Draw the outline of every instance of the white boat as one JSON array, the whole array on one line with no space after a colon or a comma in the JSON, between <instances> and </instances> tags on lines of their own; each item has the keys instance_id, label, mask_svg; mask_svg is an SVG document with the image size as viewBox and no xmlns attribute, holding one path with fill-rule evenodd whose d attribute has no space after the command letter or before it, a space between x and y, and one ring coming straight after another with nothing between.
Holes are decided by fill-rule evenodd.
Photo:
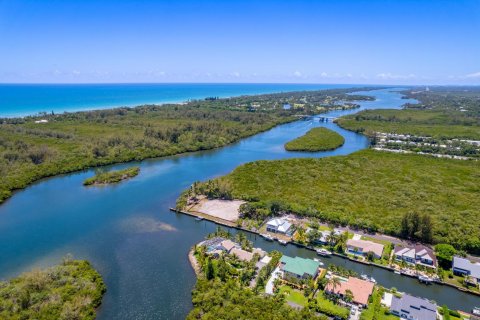
<instances>
[{"instance_id":1,"label":"white boat","mask_svg":"<svg viewBox=\"0 0 480 320\"><path fill-rule=\"evenodd\" d=\"M371 277L367 280L373 283L376 283L376 280L372 277Z\"/></svg>"},{"instance_id":2,"label":"white boat","mask_svg":"<svg viewBox=\"0 0 480 320\"><path fill-rule=\"evenodd\" d=\"M195 219L196 221L200 221L205 219L204 218L199 216L198 215Z\"/></svg>"},{"instance_id":3,"label":"white boat","mask_svg":"<svg viewBox=\"0 0 480 320\"><path fill-rule=\"evenodd\" d=\"M316 258L313 258L314 261L318 262L320 266L323 266L325 264L319 260L321 259Z\"/></svg>"},{"instance_id":4,"label":"white boat","mask_svg":"<svg viewBox=\"0 0 480 320\"><path fill-rule=\"evenodd\" d=\"M287 245L288 241L280 239L279 238L278 242L283 245Z\"/></svg>"},{"instance_id":5,"label":"white boat","mask_svg":"<svg viewBox=\"0 0 480 320\"><path fill-rule=\"evenodd\" d=\"M419 281L426 284L429 284L433 282L433 279L429 278L431 277L421 275L419 276L418 277Z\"/></svg>"},{"instance_id":6,"label":"white boat","mask_svg":"<svg viewBox=\"0 0 480 320\"><path fill-rule=\"evenodd\" d=\"M401 275L401 272L397 270L395 270L394 273L396 274Z\"/></svg>"},{"instance_id":7,"label":"white boat","mask_svg":"<svg viewBox=\"0 0 480 320\"><path fill-rule=\"evenodd\" d=\"M474 307L472 310L472 314L478 316L480 316L480 308L478 307Z\"/></svg>"},{"instance_id":8,"label":"white boat","mask_svg":"<svg viewBox=\"0 0 480 320\"><path fill-rule=\"evenodd\" d=\"M261 235L264 239L268 241L272 241L274 240L272 236L268 234L261 234Z\"/></svg>"},{"instance_id":9,"label":"white boat","mask_svg":"<svg viewBox=\"0 0 480 320\"><path fill-rule=\"evenodd\" d=\"M321 256L328 256L332 255L332 252L328 251L328 250L321 248L320 249L316 249L317 254Z\"/></svg>"},{"instance_id":10,"label":"white boat","mask_svg":"<svg viewBox=\"0 0 480 320\"><path fill-rule=\"evenodd\" d=\"M361 279L365 280L369 280L369 279L368 275L364 274L363 274L359 277L361 277Z\"/></svg>"}]
</instances>

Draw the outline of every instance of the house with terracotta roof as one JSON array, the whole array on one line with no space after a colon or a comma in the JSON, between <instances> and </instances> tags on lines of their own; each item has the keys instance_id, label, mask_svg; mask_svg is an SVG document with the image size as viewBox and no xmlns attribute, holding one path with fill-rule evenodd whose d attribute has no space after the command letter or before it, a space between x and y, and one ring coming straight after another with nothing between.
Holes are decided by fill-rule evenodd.
<instances>
[{"instance_id":1,"label":"house with terracotta roof","mask_svg":"<svg viewBox=\"0 0 480 320\"><path fill-rule=\"evenodd\" d=\"M374 283L368 281L353 277L349 277L348 279L338 277L340 280L340 284L334 287L333 284L328 284L325 288L325 292L328 294L334 294L339 296L343 298L348 290L353 294L353 303L363 306L367 306L370 295L373 293L374 287Z\"/></svg>"},{"instance_id":2,"label":"house with terracotta roof","mask_svg":"<svg viewBox=\"0 0 480 320\"><path fill-rule=\"evenodd\" d=\"M394 256L397 261L403 261L410 264L417 265L415 264L423 265L428 267L435 268L437 263L436 257L432 249L420 244L413 246L409 246L399 245L395 246L394 252Z\"/></svg>"},{"instance_id":3,"label":"house with terracotta roof","mask_svg":"<svg viewBox=\"0 0 480 320\"><path fill-rule=\"evenodd\" d=\"M347 246L347 253L365 256L368 252L372 252L374 254L375 258L381 258L383 252L384 246L381 244L366 240L356 239L349 239L346 244Z\"/></svg>"}]
</instances>

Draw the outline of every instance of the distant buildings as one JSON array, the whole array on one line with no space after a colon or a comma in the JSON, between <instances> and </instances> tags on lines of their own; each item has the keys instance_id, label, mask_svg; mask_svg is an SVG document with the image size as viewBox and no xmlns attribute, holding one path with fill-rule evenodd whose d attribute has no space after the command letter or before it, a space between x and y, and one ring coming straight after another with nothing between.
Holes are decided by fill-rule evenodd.
<instances>
[{"instance_id":1,"label":"distant buildings","mask_svg":"<svg viewBox=\"0 0 480 320\"><path fill-rule=\"evenodd\" d=\"M390 312L395 315L402 319L415 320L437 320L437 305L433 303L426 299L422 298L415 297L408 294L403 294L401 298L394 296L392 298L390 308Z\"/></svg>"},{"instance_id":2,"label":"distant buildings","mask_svg":"<svg viewBox=\"0 0 480 320\"><path fill-rule=\"evenodd\" d=\"M329 294L335 294L344 297L347 291L351 292L353 296L353 302L359 305L365 306L368 304L368 300L374 289L374 283L364 280L353 277L349 277L348 279L340 278L340 285L335 286L332 284L328 284L325 289L325 292Z\"/></svg>"},{"instance_id":3,"label":"distant buildings","mask_svg":"<svg viewBox=\"0 0 480 320\"><path fill-rule=\"evenodd\" d=\"M318 276L320 263L316 261L299 257L294 258L283 255L280 261L280 270L282 270L284 274L284 279L288 281L289 279L304 280L310 279L314 279Z\"/></svg>"},{"instance_id":4,"label":"distant buildings","mask_svg":"<svg viewBox=\"0 0 480 320\"><path fill-rule=\"evenodd\" d=\"M414 246L407 246L397 245L394 250L394 256L397 261L403 261L410 264L416 264L423 265L429 267L435 268L437 263L435 254L434 254L433 250L423 245L419 244Z\"/></svg>"},{"instance_id":5,"label":"distant buildings","mask_svg":"<svg viewBox=\"0 0 480 320\"><path fill-rule=\"evenodd\" d=\"M278 218L268 221L266 225L266 229L268 232L277 233L290 235L293 231L293 226L290 222L285 219L281 218Z\"/></svg>"},{"instance_id":6,"label":"distant buildings","mask_svg":"<svg viewBox=\"0 0 480 320\"><path fill-rule=\"evenodd\" d=\"M347 253L365 256L368 252L372 252L374 254L375 258L381 258L383 252L384 246L381 244L366 240L357 239L349 239L346 244L347 246Z\"/></svg>"}]
</instances>

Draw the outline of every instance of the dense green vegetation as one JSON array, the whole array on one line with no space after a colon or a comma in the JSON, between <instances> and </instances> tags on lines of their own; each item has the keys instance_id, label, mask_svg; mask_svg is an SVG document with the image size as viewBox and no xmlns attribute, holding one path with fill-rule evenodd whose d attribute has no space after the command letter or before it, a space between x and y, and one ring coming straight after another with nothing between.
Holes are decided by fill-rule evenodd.
<instances>
[{"instance_id":1,"label":"dense green vegetation","mask_svg":"<svg viewBox=\"0 0 480 320\"><path fill-rule=\"evenodd\" d=\"M201 150L216 148L268 129L279 124L294 120L296 115L312 114L322 112L332 108L340 108L338 101L350 101L354 99L371 99L370 97L350 95L345 94L359 89L334 90L295 92L253 96L245 96L227 99L211 99L194 101L181 105L147 105L134 108L122 108L84 112L67 113L59 115L51 114L43 114L35 117L0 119L0 203L11 195L12 190L23 188L34 181L48 176L85 169L90 167ZM283 103L296 104L291 110L283 110ZM36 123L42 119L49 122Z\"/></svg>"},{"instance_id":2,"label":"dense green vegetation","mask_svg":"<svg viewBox=\"0 0 480 320\"><path fill-rule=\"evenodd\" d=\"M331 150L335 149L339 147L344 144L345 139L339 134L332 130L321 127L310 129L305 135L304 135L286 143L284 148L289 151L304 151L313 152Z\"/></svg>"},{"instance_id":3,"label":"dense green vegetation","mask_svg":"<svg viewBox=\"0 0 480 320\"><path fill-rule=\"evenodd\" d=\"M428 91L423 88L415 88L401 92L408 98L414 98L421 102L417 104L408 104L405 106L409 109L426 110L433 110L461 112L468 117L480 118L480 87L476 86L451 86L445 87L437 86L428 89Z\"/></svg>"},{"instance_id":4,"label":"dense green vegetation","mask_svg":"<svg viewBox=\"0 0 480 320\"><path fill-rule=\"evenodd\" d=\"M389 313L388 309L381 305L381 300L384 290L381 288L376 288L370 298L370 303L366 309L361 313L360 320L398 320L399 318Z\"/></svg>"},{"instance_id":5,"label":"dense green vegetation","mask_svg":"<svg viewBox=\"0 0 480 320\"><path fill-rule=\"evenodd\" d=\"M93 177L86 179L82 184L87 185L107 184L116 183L129 178L137 176L141 169L137 166L135 167L127 168L127 169L104 172L98 174Z\"/></svg>"},{"instance_id":6,"label":"dense green vegetation","mask_svg":"<svg viewBox=\"0 0 480 320\"><path fill-rule=\"evenodd\" d=\"M199 279L192 294L192 299L194 307L186 319L198 319L213 320L220 319L231 320L242 319L256 319L260 320L265 319L326 319L326 317L318 317L306 308L298 311L286 305L282 296L267 297L259 296L249 289L241 286L234 281L222 282L218 280L210 281L203 279Z\"/></svg>"},{"instance_id":7,"label":"dense green vegetation","mask_svg":"<svg viewBox=\"0 0 480 320\"><path fill-rule=\"evenodd\" d=\"M205 194L227 194L232 197L250 201L249 209L244 211L252 217L263 218L267 215L277 215L283 212L294 212L301 215L317 217L324 221L401 236L411 236L417 239L422 239L423 235L431 236L429 230L414 227L427 219L431 222L431 235L433 243L449 243L460 249L480 253L480 241L478 211L480 204L480 167L476 161L465 161L441 159L412 154L399 154L369 150L364 150L351 155L318 159L293 159L274 161L257 161L240 166L228 175L215 180L196 185L196 189ZM210 189L220 191L210 193Z\"/></svg>"},{"instance_id":8,"label":"dense green vegetation","mask_svg":"<svg viewBox=\"0 0 480 320\"><path fill-rule=\"evenodd\" d=\"M343 128L354 131L364 133L372 138L375 132L379 132L403 134L410 134L420 136L430 136L436 138L457 138L480 139L480 118L470 117L463 113L458 111L432 110L397 110L386 109L382 110L367 110L337 119L337 123Z\"/></svg>"},{"instance_id":9,"label":"dense green vegetation","mask_svg":"<svg viewBox=\"0 0 480 320\"><path fill-rule=\"evenodd\" d=\"M37 319L50 320L65 319L80 319L84 320L95 319L95 310L100 304L106 288L101 277L87 261L73 260L66 258L61 264L42 271L33 271L25 273L18 277L5 282L0 282L0 319Z\"/></svg>"}]
</instances>

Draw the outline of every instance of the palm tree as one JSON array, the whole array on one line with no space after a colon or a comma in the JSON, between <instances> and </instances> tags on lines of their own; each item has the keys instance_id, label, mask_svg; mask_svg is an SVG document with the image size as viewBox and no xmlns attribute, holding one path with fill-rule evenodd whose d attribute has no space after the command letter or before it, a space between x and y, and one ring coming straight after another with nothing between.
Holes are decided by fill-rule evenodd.
<instances>
[{"instance_id":1,"label":"palm tree","mask_svg":"<svg viewBox=\"0 0 480 320\"><path fill-rule=\"evenodd\" d=\"M331 286L332 288L331 292L335 293L335 289L342 284L339 278L335 276L331 276L327 281L326 287Z\"/></svg>"}]
</instances>

